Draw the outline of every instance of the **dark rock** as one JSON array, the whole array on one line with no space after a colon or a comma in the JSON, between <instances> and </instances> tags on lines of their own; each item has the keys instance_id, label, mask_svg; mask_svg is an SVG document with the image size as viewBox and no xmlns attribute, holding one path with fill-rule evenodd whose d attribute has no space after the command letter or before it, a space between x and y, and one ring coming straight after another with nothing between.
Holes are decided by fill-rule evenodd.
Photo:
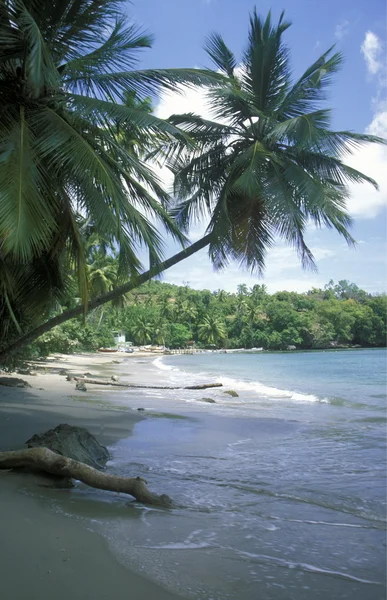
<instances>
[{"instance_id":1,"label":"dark rock","mask_svg":"<svg viewBox=\"0 0 387 600\"><path fill-rule=\"evenodd\" d=\"M145 409L140 407L141 408L137 408L138 411L145 411Z\"/></svg>"},{"instance_id":2,"label":"dark rock","mask_svg":"<svg viewBox=\"0 0 387 600\"><path fill-rule=\"evenodd\" d=\"M75 389L79 391L82 391L86 392L87 390L86 384L82 381L77 381L76 384Z\"/></svg>"},{"instance_id":3,"label":"dark rock","mask_svg":"<svg viewBox=\"0 0 387 600\"><path fill-rule=\"evenodd\" d=\"M11 387L15 387L24 388L31 387L26 381L19 378L13 377L0 377L0 385Z\"/></svg>"},{"instance_id":4,"label":"dark rock","mask_svg":"<svg viewBox=\"0 0 387 600\"><path fill-rule=\"evenodd\" d=\"M59 371L59 375L62 376L68 376L68 371L62 369L62 370Z\"/></svg>"},{"instance_id":5,"label":"dark rock","mask_svg":"<svg viewBox=\"0 0 387 600\"><path fill-rule=\"evenodd\" d=\"M204 397L200 399L202 400L200 401L210 403L215 403L215 401L213 398L205 397Z\"/></svg>"},{"instance_id":6,"label":"dark rock","mask_svg":"<svg viewBox=\"0 0 387 600\"><path fill-rule=\"evenodd\" d=\"M223 392L223 393L228 395L232 397L239 397L239 395L236 391L232 390L227 390Z\"/></svg>"},{"instance_id":7,"label":"dark rock","mask_svg":"<svg viewBox=\"0 0 387 600\"><path fill-rule=\"evenodd\" d=\"M73 375L72 377L69 373L66 377L67 382L68 381L72 381L73 379Z\"/></svg>"},{"instance_id":8,"label":"dark rock","mask_svg":"<svg viewBox=\"0 0 387 600\"><path fill-rule=\"evenodd\" d=\"M115 375L112 375L111 378L111 380L116 382L120 379Z\"/></svg>"},{"instance_id":9,"label":"dark rock","mask_svg":"<svg viewBox=\"0 0 387 600\"><path fill-rule=\"evenodd\" d=\"M107 449L98 442L94 436L87 431L87 429L66 424L61 424L54 428L42 434L36 434L26 442L28 447L45 447L63 456L85 463L90 466L101 469L109 459L109 453Z\"/></svg>"}]
</instances>

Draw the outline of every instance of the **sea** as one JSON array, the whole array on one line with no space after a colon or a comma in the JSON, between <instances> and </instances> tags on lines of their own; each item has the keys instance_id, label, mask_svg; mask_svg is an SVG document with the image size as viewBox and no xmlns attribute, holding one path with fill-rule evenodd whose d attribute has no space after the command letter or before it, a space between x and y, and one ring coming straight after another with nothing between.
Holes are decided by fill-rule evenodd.
<instances>
[{"instance_id":1,"label":"sea","mask_svg":"<svg viewBox=\"0 0 387 600\"><path fill-rule=\"evenodd\" d=\"M148 418L138 423L131 434L113 447L110 469L120 474L135 474L145 478L153 491L170 495L175 503L173 509L150 508L101 492L106 507L90 526L103 534L121 563L186 599L205 600L386 600L386 377L387 355L385 348L299 352L208 352L201 354L141 358L131 357L111 369L124 381L176 389L122 390L115 395L115 404L143 409ZM190 385L221 382L222 387L199 390L180 389ZM96 491L82 490L82 494L94 496Z\"/></svg>"}]
</instances>

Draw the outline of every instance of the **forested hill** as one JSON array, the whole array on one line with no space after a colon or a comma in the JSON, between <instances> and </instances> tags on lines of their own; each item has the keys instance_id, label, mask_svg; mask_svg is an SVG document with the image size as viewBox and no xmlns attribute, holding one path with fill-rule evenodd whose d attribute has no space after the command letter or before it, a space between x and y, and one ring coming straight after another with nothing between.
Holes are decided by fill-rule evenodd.
<instances>
[{"instance_id":1,"label":"forested hill","mask_svg":"<svg viewBox=\"0 0 387 600\"><path fill-rule=\"evenodd\" d=\"M248 348L256 347L274 350L281 350L293 347L300 349L328 348L338 346L386 346L387 295L371 295L348 281L330 282L322 289L314 288L305 293L281 291L270 295L264 285L255 285L251 288L241 284L235 294L222 291L197 290L155 281L151 281L121 299L121 307L109 305L100 308L89 314L84 327L79 320L70 321L42 336L34 347L40 352L90 350L114 344L112 331L119 330L124 332L127 339L138 345L161 344L171 348L190 346L194 343L197 347Z\"/></svg>"}]
</instances>

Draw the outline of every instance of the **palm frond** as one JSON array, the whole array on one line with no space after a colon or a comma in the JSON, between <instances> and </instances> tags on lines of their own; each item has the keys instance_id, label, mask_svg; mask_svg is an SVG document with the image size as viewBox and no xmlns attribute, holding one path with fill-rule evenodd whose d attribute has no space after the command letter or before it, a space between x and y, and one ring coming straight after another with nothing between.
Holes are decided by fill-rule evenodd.
<instances>
[{"instance_id":1,"label":"palm frond","mask_svg":"<svg viewBox=\"0 0 387 600\"><path fill-rule=\"evenodd\" d=\"M342 54L338 52L330 56L333 46L324 53L307 69L296 83L289 90L281 105L276 117L280 120L302 116L304 112L308 112L316 110L320 102L326 99L326 88L331 82L333 77L341 67L343 62L343 58Z\"/></svg>"},{"instance_id":2,"label":"palm frond","mask_svg":"<svg viewBox=\"0 0 387 600\"><path fill-rule=\"evenodd\" d=\"M228 48L223 39L219 34L213 33L208 37L204 47L205 50L217 67L226 75L233 77L235 68L237 67L237 62L235 57L229 48Z\"/></svg>"},{"instance_id":3,"label":"palm frond","mask_svg":"<svg viewBox=\"0 0 387 600\"><path fill-rule=\"evenodd\" d=\"M271 20L271 13L269 12L265 21L259 18L255 10L250 18L249 42L243 58L243 88L251 91L254 97L254 105L260 110L271 112L278 108L288 89L290 73L288 64L289 60L289 53L282 41L282 35L291 24L284 20L284 12L280 17L277 26L273 26Z\"/></svg>"}]
</instances>

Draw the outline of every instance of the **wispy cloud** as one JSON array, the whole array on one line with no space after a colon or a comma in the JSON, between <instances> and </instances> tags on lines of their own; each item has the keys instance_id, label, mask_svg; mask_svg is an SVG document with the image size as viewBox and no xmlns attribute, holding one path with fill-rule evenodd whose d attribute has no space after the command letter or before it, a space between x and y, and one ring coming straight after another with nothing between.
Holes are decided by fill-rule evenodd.
<instances>
[{"instance_id":1,"label":"wispy cloud","mask_svg":"<svg viewBox=\"0 0 387 600\"><path fill-rule=\"evenodd\" d=\"M361 51L365 59L368 72L372 75L375 75L380 72L383 67L382 57L383 51L383 43L377 35L371 31L367 31L363 42L361 46Z\"/></svg>"},{"instance_id":2,"label":"wispy cloud","mask_svg":"<svg viewBox=\"0 0 387 600\"><path fill-rule=\"evenodd\" d=\"M349 26L350 24L348 20L342 20L341 22L336 25L334 33L335 38L340 41L341 40L349 34Z\"/></svg>"},{"instance_id":3,"label":"wispy cloud","mask_svg":"<svg viewBox=\"0 0 387 600\"><path fill-rule=\"evenodd\" d=\"M373 144L364 147L358 151L347 161L349 165L370 176L378 183L379 191L367 184L355 185L350 185L350 197L348 203L349 210L355 217L370 219L377 217L387 205L387 151L386 147ZM387 104L385 99L386 71L382 60L384 51L383 44L379 37L372 31L367 31L361 47L361 52L364 57L370 81L374 80L376 84L375 94L371 101L374 114L371 122L366 129L366 133L387 139Z\"/></svg>"}]
</instances>

